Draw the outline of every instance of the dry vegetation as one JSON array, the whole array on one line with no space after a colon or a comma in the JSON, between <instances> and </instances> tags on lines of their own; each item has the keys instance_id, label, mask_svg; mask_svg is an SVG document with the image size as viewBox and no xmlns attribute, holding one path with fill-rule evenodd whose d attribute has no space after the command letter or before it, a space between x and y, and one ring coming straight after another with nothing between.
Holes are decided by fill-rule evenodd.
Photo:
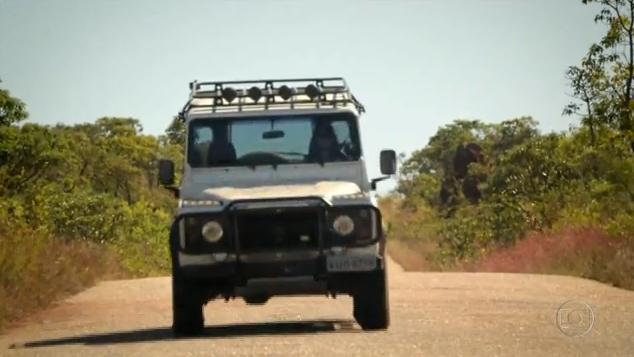
<instances>
[{"instance_id":1,"label":"dry vegetation","mask_svg":"<svg viewBox=\"0 0 634 357\"><path fill-rule=\"evenodd\" d=\"M442 223L440 219L424 214L420 218L409 209L399 208L394 197L381 199L381 206L387 220L389 238L388 253L407 271L462 271L555 274L577 276L597 280L618 287L634 290L634 237L621 235L617 236L609 235L605 230L597 228L573 228L529 233L526 237L506 246L491 246L466 259L447 258L439 244L439 235L431 227L440 227Z\"/></svg>"},{"instance_id":2,"label":"dry vegetation","mask_svg":"<svg viewBox=\"0 0 634 357\"><path fill-rule=\"evenodd\" d=\"M402 266L405 271L436 271L441 270L438 264L434 262L433 255L435 251L437 251L436 247L433 243L429 242L403 241L401 240L391 240L388 245L388 252L390 256Z\"/></svg>"},{"instance_id":3,"label":"dry vegetation","mask_svg":"<svg viewBox=\"0 0 634 357\"><path fill-rule=\"evenodd\" d=\"M9 322L42 308L57 300L73 294L95 283L98 279L119 278L127 275L116 256L103 246L91 242L71 240L67 241L55 239L44 233L22 228L14 229L10 231L5 227L0 229L0 260L0 324L0 330L6 327Z\"/></svg>"},{"instance_id":4,"label":"dry vegetation","mask_svg":"<svg viewBox=\"0 0 634 357\"><path fill-rule=\"evenodd\" d=\"M572 275L598 280L619 287L634 290L634 244L632 239L623 239L613 238L598 230L592 229L573 229L558 233L534 233L511 247L501 249L493 252L472 263L466 263L461 268L468 271L512 272L523 273L538 273Z\"/></svg>"}]
</instances>

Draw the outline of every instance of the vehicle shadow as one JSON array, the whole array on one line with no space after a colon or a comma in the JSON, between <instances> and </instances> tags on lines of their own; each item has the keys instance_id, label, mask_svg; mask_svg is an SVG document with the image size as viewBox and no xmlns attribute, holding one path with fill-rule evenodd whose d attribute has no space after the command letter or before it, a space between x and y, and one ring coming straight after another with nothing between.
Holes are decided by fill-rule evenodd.
<instances>
[{"instance_id":1,"label":"vehicle shadow","mask_svg":"<svg viewBox=\"0 0 634 357\"><path fill-rule=\"evenodd\" d=\"M206 326L203 332L199 335L191 337L175 337L169 327L154 328L98 334L92 334L24 342L12 344L8 349L15 349L45 347L75 344L94 345L119 344L160 341L184 339L237 338L247 336L274 335L283 335L325 333L350 332L355 331L354 323L350 320L313 320L311 321L295 321L218 325Z\"/></svg>"}]
</instances>

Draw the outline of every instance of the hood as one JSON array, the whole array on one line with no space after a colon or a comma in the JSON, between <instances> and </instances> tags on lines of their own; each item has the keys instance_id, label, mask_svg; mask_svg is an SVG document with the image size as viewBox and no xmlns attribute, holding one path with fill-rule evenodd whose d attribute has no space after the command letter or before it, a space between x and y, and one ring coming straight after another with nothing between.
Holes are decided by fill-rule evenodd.
<instances>
[{"instance_id":1,"label":"hood","mask_svg":"<svg viewBox=\"0 0 634 357\"><path fill-rule=\"evenodd\" d=\"M346 181L321 181L316 183L306 184L274 185L243 188L225 187L204 189L203 194L205 199L229 202L239 200L252 200L263 199L286 198L313 196L318 196L330 201L334 196L357 194L362 192L360 188L357 184Z\"/></svg>"}]
</instances>

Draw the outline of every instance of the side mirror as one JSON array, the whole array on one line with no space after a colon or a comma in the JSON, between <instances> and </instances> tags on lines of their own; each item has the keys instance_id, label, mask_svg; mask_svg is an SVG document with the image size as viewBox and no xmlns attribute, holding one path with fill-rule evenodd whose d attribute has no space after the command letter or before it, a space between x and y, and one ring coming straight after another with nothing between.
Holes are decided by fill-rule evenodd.
<instances>
[{"instance_id":1,"label":"side mirror","mask_svg":"<svg viewBox=\"0 0 634 357\"><path fill-rule=\"evenodd\" d=\"M396 154L394 150L383 150L380 154L380 167L382 175L393 175L396 173L397 165Z\"/></svg>"},{"instance_id":2,"label":"side mirror","mask_svg":"<svg viewBox=\"0 0 634 357\"><path fill-rule=\"evenodd\" d=\"M159 183L164 186L170 186L174 184L174 165L173 161L169 160L161 159L158 164L158 173Z\"/></svg>"},{"instance_id":3,"label":"side mirror","mask_svg":"<svg viewBox=\"0 0 634 357\"><path fill-rule=\"evenodd\" d=\"M377 183L385 180L389 178L396 173L397 165L396 154L394 150L383 150L380 154L380 165L381 173L386 176L372 179L370 183L372 191L377 189Z\"/></svg>"}]
</instances>

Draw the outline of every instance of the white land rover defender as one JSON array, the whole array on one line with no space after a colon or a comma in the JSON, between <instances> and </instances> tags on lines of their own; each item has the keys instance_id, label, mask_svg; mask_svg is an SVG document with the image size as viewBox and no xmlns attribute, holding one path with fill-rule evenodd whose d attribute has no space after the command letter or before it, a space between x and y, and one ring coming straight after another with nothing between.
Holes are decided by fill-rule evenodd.
<instances>
[{"instance_id":1,"label":"white land rover defender","mask_svg":"<svg viewBox=\"0 0 634 357\"><path fill-rule=\"evenodd\" d=\"M306 79L211 82L194 82L190 84L191 95L181 113L187 130L186 159L180 188L174 187L174 163L165 159L159 162L159 179L162 185L174 191L179 197L178 213L171 230L170 241L173 275L173 329L176 335L197 334L204 328L203 305L215 298L231 299L239 296L250 304L263 304L274 295L322 294L333 297L340 293L352 295L354 303L353 316L364 330L385 329L389 326L388 289L386 279L385 243L381 215L370 195L377 183L396 172L396 159L394 150L381 151L381 171L384 176L370 181L367 176L359 131L360 115L365 109L352 94L342 78Z\"/></svg>"}]
</instances>

